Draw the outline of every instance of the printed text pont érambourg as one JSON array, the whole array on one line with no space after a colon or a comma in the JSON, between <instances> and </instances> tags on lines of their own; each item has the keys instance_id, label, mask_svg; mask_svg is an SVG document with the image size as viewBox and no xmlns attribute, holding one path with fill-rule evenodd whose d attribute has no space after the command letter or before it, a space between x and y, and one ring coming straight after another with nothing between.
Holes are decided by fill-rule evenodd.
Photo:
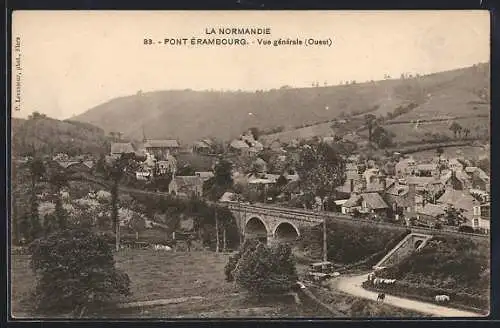
<instances>
[{"instance_id":1,"label":"printed text pont \u00e9rambourg","mask_svg":"<svg viewBox=\"0 0 500 328\"><path fill-rule=\"evenodd\" d=\"M164 42L165 45L185 45L189 44L194 46L199 45L239 45L244 46L248 44L247 40L243 38L192 38L190 39L165 39Z\"/></svg>"}]
</instances>

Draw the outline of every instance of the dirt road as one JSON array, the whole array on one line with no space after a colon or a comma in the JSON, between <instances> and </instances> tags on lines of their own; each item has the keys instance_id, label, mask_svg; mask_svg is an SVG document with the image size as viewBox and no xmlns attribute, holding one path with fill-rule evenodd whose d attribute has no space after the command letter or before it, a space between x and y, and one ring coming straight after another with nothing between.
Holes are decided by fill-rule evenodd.
<instances>
[{"instance_id":1,"label":"dirt road","mask_svg":"<svg viewBox=\"0 0 500 328\"><path fill-rule=\"evenodd\" d=\"M482 315L477 313L465 311L429 303L407 299L386 294L384 303L401 308L415 311L438 317L481 317ZM359 297L374 300L378 299L377 298L378 293L366 290L362 287L362 283L367 280L367 274L361 275L340 277L331 281L332 287L349 294Z\"/></svg>"}]
</instances>

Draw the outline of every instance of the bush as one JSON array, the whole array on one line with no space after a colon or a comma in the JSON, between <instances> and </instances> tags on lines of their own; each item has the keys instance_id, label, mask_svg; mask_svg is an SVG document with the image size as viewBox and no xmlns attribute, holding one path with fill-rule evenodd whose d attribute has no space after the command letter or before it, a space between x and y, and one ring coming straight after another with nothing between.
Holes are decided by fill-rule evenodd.
<instances>
[{"instance_id":1,"label":"bush","mask_svg":"<svg viewBox=\"0 0 500 328\"><path fill-rule=\"evenodd\" d=\"M36 305L39 312L47 314L61 314L70 312L82 314L88 311L96 311L106 305L112 305L116 295L128 295L130 282L128 275L116 269L111 248L105 238L85 229L69 229L64 231L59 231L37 240L30 245L31 259L31 266L38 278L35 293Z\"/></svg>"},{"instance_id":2,"label":"bush","mask_svg":"<svg viewBox=\"0 0 500 328\"><path fill-rule=\"evenodd\" d=\"M278 245L270 247L258 242L249 242L244 245L239 259L233 257L228 263L226 267L226 279L230 280L233 279L239 285L251 293L258 295L278 293L289 291L294 287L298 279L293 256L291 248L287 245ZM234 266L233 270L230 269Z\"/></svg>"},{"instance_id":3,"label":"bush","mask_svg":"<svg viewBox=\"0 0 500 328\"><path fill-rule=\"evenodd\" d=\"M234 271L242 255L242 254L251 249L254 250L258 244L258 241L254 239L249 239L244 242L239 251L230 257L228 262L225 267L225 273L226 281L230 282L234 281L233 271Z\"/></svg>"}]
</instances>

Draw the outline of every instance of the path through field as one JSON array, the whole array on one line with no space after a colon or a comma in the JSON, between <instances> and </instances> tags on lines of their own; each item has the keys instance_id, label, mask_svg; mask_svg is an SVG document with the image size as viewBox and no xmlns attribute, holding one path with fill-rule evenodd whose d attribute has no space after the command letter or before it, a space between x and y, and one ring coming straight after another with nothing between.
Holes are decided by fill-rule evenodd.
<instances>
[{"instance_id":1,"label":"path through field","mask_svg":"<svg viewBox=\"0 0 500 328\"><path fill-rule=\"evenodd\" d=\"M384 303L401 308L415 311L439 317L480 317L481 315L476 313L465 311L429 303L407 299L386 294ZM349 294L366 299L375 300L377 299L378 293L366 290L362 287L362 283L367 280L367 274L361 275L339 277L331 282L332 287Z\"/></svg>"}]
</instances>

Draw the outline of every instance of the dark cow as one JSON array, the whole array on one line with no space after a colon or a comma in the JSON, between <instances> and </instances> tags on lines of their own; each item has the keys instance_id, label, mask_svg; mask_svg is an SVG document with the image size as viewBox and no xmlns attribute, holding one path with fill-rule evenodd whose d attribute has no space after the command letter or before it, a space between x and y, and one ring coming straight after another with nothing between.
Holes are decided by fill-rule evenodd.
<instances>
[{"instance_id":1,"label":"dark cow","mask_svg":"<svg viewBox=\"0 0 500 328\"><path fill-rule=\"evenodd\" d=\"M383 302L385 298L385 294L383 293L379 293L377 298L377 302L381 301Z\"/></svg>"}]
</instances>

